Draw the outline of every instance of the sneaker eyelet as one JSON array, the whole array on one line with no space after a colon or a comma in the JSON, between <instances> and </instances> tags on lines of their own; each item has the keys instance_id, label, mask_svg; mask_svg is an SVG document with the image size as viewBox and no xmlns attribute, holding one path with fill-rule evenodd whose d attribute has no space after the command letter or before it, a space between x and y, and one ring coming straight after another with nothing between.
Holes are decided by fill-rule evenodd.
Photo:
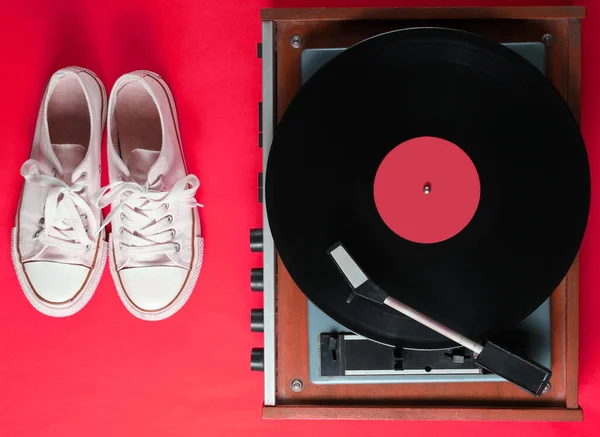
<instances>
[{"instance_id":1,"label":"sneaker eyelet","mask_svg":"<svg viewBox=\"0 0 600 437\"><path fill-rule=\"evenodd\" d=\"M86 213L85 213L81 216L83 219L87 219L88 217Z\"/></svg>"},{"instance_id":2,"label":"sneaker eyelet","mask_svg":"<svg viewBox=\"0 0 600 437\"><path fill-rule=\"evenodd\" d=\"M170 232L171 237L174 237L176 235L176 231L175 229L171 229Z\"/></svg>"},{"instance_id":3,"label":"sneaker eyelet","mask_svg":"<svg viewBox=\"0 0 600 437\"><path fill-rule=\"evenodd\" d=\"M34 233L33 238L38 238L42 231L40 228L39 230L38 230Z\"/></svg>"},{"instance_id":4,"label":"sneaker eyelet","mask_svg":"<svg viewBox=\"0 0 600 437\"><path fill-rule=\"evenodd\" d=\"M52 168L51 171L53 177L56 177L58 173L58 172L56 168Z\"/></svg>"},{"instance_id":5,"label":"sneaker eyelet","mask_svg":"<svg viewBox=\"0 0 600 437\"><path fill-rule=\"evenodd\" d=\"M87 176L87 172L83 172L80 176L79 179L83 181L86 180Z\"/></svg>"},{"instance_id":6,"label":"sneaker eyelet","mask_svg":"<svg viewBox=\"0 0 600 437\"><path fill-rule=\"evenodd\" d=\"M172 223L173 221L173 217L172 215L168 215L167 218L168 223Z\"/></svg>"},{"instance_id":7,"label":"sneaker eyelet","mask_svg":"<svg viewBox=\"0 0 600 437\"><path fill-rule=\"evenodd\" d=\"M124 220L125 218L125 217L124 213L120 213L119 218L120 216L120 220Z\"/></svg>"},{"instance_id":8,"label":"sneaker eyelet","mask_svg":"<svg viewBox=\"0 0 600 437\"><path fill-rule=\"evenodd\" d=\"M92 246L91 244L88 244L85 246L86 250L86 251L90 251L90 250Z\"/></svg>"},{"instance_id":9,"label":"sneaker eyelet","mask_svg":"<svg viewBox=\"0 0 600 437\"><path fill-rule=\"evenodd\" d=\"M177 243L175 243L175 251L178 252L179 252L181 248L179 244Z\"/></svg>"},{"instance_id":10,"label":"sneaker eyelet","mask_svg":"<svg viewBox=\"0 0 600 437\"><path fill-rule=\"evenodd\" d=\"M45 224L45 218L43 217L41 217L38 222L38 224L43 225Z\"/></svg>"},{"instance_id":11,"label":"sneaker eyelet","mask_svg":"<svg viewBox=\"0 0 600 437\"><path fill-rule=\"evenodd\" d=\"M87 234L88 232L88 227L85 227L84 230Z\"/></svg>"},{"instance_id":12,"label":"sneaker eyelet","mask_svg":"<svg viewBox=\"0 0 600 437\"><path fill-rule=\"evenodd\" d=\"M165 205L165 209L168 210L170 208L170 204L168 203L163 204Z\"/></svg>"},{"instance_id":13,"label":"sneaker eyelet","mask_svg":"<svg viewBox=\"0 0 600 437\"><path fill-rule=\"evenodd\" d=\"M88 187L86 186L84 186L81 191L82 194L86 194L88 190Z\"/></svg>"},{"instance_id":14,"label":"sneaker eyelet","mask_svg":"<svg viewBox=\"0 0 600 437\"><path fill-rule=\"evenodd\" d=\"M119 229L119 233L122 234L123 234L125 230L124 227L120 227Z\"/></svg>"}]
</instances>

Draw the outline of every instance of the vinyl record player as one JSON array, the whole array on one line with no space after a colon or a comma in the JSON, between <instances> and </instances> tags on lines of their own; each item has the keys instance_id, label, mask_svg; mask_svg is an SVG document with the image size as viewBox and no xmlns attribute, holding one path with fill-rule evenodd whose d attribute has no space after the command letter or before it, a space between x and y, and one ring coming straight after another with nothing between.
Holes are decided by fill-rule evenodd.
<instances>
[{"instance_id":1,"label":"vinyl record player","mask_svg":"<svg viewBox=\"0 0 600 437\"><path fill-rule=\"evenodd\" d=\"M252 369L265 371L264 418L458 419L523 420L581 420L582 414L577 402L578 265L576 257L564 279L550 297L526 318L494 334L512 352L524 355L552 371L552 379L537 399L476 364L477 355L455 344L436 343L437 337L414 345L408 340L395 342L386 337L360 336L340 323L306 298L286 268L274 245L272 230L274 215L268 216L265 208L263 229L251 231L251 250L264 252L264 266L251 271L252 290L264 292L264 308L252 311L251 328L264 332L264 348L252 350ZM579 35L583 9L575 7L545 7L538 8L333 9L263 10L263 39L258 51L263 64L263 100L259 105L259 142L263 152L263 171L259 176L259 202L265 201L264 189L267 165L275 130L289 104L304 83L330 61L360 41L398 29L429 27L463 30L497 41L520 55L550 80L568 104L577 119L579 108ZM468 319L474 313L466 311L452 319L468 318L462 326L469 327ZM424 192L435 189L426 184ZM361 331L360 324L353 331Z\"/></svg>"}]
</instances>

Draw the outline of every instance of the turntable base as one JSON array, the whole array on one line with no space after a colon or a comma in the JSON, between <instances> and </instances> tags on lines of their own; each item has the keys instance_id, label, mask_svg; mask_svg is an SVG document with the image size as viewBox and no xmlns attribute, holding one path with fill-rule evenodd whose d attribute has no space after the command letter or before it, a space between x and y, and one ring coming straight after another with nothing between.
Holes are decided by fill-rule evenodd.
<instances>
[{"instance_id":1,"label":"turntable base","mask_svg":"<svg viewBox=\"0 0 600 437\"><path fill-rule=\"evenodd\" d=\"M295 284L277 255L265 219L264 234L264 324L265 418L334 419L487 420L534 420L575 421L583 419L577 400L578 314L579 276L577 258L550 300L550 309L552 388L539 398L534 398L511 384L501 381L441 382L334 384L314 383L314 372L309 363L309 346L315 339L309 338L308 301ZM302 84L302 50L348 47L366 38L391 30L419 26L451 27L483 35L502 43L533 42L541 41L545 44L546 74L566 100L575 116L579 116L580 88L580 23L585 11L579 7L496 7L490 8L338 9L267 9L262 11L263 29L262 53L263 67L262 140L265 165L275 125Z\"/></svg>"}]
</instances>

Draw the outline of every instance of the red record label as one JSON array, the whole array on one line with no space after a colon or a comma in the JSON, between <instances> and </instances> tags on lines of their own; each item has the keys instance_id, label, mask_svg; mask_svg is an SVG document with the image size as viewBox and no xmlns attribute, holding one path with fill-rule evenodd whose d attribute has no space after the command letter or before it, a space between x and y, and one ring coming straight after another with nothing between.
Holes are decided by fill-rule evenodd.
<instances>
[{"instance_id":1,"label":"red record label","mask_svg":"<svg viewBox=\"0 0 600 437\"><path fill-rule=\"evenodd\" d=\"M444 139L433 137L417 137L401 143L389 152L381 163L377 171L374 184L374 199L379 214L388 227L399 236L417 243L434 243L446 240L457 234L471 221L477 209L480 198L480 183L478 173L473 163L466 153L456 145Z\"/></svg>"}]
</instances>

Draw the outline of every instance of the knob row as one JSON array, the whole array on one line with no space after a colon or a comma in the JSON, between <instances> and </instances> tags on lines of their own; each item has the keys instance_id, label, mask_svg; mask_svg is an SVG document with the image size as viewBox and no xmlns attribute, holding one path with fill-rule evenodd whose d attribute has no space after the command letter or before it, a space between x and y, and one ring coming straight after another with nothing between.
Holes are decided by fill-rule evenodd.
<instances>
[{"instance_id":1,"label":"knob row","mask_svg":"<svg viewBox=\"0 0 600 437\"><path fill-rule=\"evenodd\" d=\"M264 332L264 309L252 309L250 316L250 327L252 332ZM264 247L263 242L263 228L250 229L250 250L253 252L262 252ZM253 348L251 352L250 368L254 371L264 371L264 348ZM252 291L263 291L264 285L264 276L262 268L252 268L250 278L250 287Z\"/></svg>"}]
</instances>

